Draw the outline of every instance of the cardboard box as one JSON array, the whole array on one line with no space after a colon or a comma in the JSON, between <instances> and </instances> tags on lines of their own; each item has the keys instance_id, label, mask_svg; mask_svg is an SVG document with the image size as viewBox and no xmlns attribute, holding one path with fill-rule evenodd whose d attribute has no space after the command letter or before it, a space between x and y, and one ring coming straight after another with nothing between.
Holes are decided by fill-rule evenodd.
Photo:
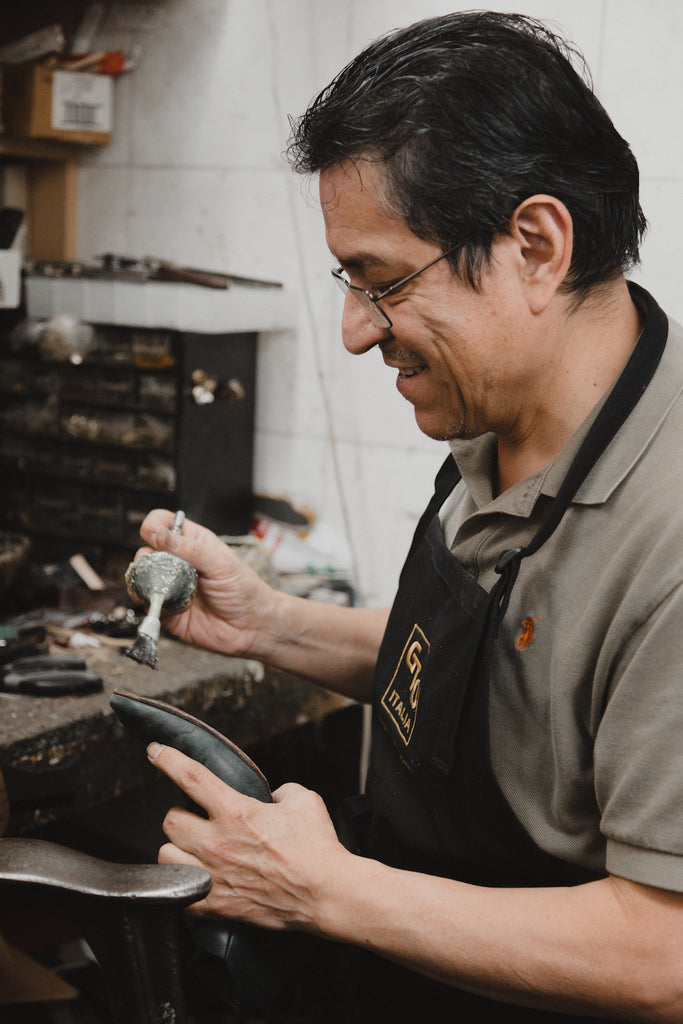
<instances>
[{"instance_id":1,"label":"cardboard box","mask_svg":"<svg viewBox=\"0 0 683 1024\"><path fill-rule=\"evenodd\" d=\"M83 144L100 145L110 142L113 120L113 82L110 76L81 72L55 71L36 65L8 66L4 67L2 92L4 131L11 136L57 140Z\"/></svg>"}]
</instances>

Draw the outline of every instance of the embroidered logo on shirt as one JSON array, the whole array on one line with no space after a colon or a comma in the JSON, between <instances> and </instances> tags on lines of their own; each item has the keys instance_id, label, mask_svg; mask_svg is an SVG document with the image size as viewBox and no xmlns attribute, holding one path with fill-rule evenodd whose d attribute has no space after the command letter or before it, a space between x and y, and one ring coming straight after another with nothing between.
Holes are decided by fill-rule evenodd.
<instances>
[{"instance_id":1,"label":"embroidered logo on shirt","mask_svg":"<svg viewBox=\"0 0 683 1024\"><path fill-rule=\"evenodd\" d=\"M415 624L404 648L391 681L382 698L381 703L405 745L409 744L414 729L418 708L423 670L429 653L430 645L422 630Z\"/></svg>"},{"instance_id":2,"label":"embroidered logo on shirt","mask_svg":"<svg viewBox=\"0 0 683 1024\"><path fill-rule=\"evenodd\" d=\"M515 642L515 646L517 650L524 650L531 643L534 633L534 621L539 620L540 616L536 615L525 619L522 624L522 630Z\"/></svg>"}]
</instances>

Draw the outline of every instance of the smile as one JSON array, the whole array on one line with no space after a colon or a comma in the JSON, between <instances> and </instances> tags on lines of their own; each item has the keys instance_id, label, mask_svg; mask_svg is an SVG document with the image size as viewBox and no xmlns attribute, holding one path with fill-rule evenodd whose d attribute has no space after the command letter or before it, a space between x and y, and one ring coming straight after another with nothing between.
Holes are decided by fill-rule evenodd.
<instances>
[{"instance_id":1,"label":"smile","mask_svg":"<svg viewBox=\"0 0 683 1024\"><path fill-rule=\"evenodd\" d=\"M398 371L396 382L396 388L403 397L411 401L416 400L420 390L418 380L428 368L426 364L419 364L421 365L406 367L395 367Z\"/></svg>"},{"instance_id":2,"label":"smile","mask_svg":"<svg viewBox=\"0 0 683 1024\"><path fill-rule=\"evenodd\" d=\"M383 352L384 361L388 368L392 368L397 371L396 387L402 392L408 386L408 382L422 374L428 367L427 363L413 361L416 357L416 353L408 351L402 352L395 351L390 353L388 350ZM409 358L412 362L406 362Z\"/></svg>"}]
</instances>

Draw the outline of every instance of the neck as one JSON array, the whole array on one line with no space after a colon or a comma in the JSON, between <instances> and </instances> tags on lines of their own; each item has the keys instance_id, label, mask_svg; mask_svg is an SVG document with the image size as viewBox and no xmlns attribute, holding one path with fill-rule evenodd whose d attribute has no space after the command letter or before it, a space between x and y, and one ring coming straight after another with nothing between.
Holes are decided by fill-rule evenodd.
<instances>
[{"instance_id":1,"label":"neck","mask_svg":"<svg viewBox=\"0 0 683 1024\"><path fill-rule=\"evenodd\" d=\"M520 412L511 429L498 435L498 494L545 466L556 457L617 377L635 347L642 328L642 317L630 297L625 280L621 279L603 287L573 312L566 309L551 324L549 316L543 326L543 341L539 350L547 354L538 373L535 369L531 394L520 406Z\"/></svg>"}]
</instances>

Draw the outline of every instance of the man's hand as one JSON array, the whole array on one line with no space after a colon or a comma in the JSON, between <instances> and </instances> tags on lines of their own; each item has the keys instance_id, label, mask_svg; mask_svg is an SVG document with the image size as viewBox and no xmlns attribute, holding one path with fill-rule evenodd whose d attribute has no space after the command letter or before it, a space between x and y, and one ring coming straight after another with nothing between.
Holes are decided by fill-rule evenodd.
<instances>
[{"instance_id":1,"label":"man's hand","mask_svg":"<svg viewBox=\"0 0 683 1024\"><path fill-rule=\"evenodd\" d=\"M172 748L154 743L147 749L150 760L208 812L208 820L177 806L169 811L162 826L169 841L159 852L159 862L198 865L211 873L213 883L209 895L190 909L194 914L247 921L271 929L291 928L316 932L316 915L325 898L326 883L337 864L352 857L340 844L321 797L292 782L275 791L273 805L242 795L215 777L208 769Z\"/></svg>"},{"instance_id":2,"label":"man's hand","mask_svg":"<svg viewBox=\"0 0 683 1024\"><path fill-rule=\"evenodd\" d=\"M297 929L360 946L435 979L490 998L532 1008L642 1022L680 1024L683 1015L683 896L613 877L573 887L517 889L492 889L396 869L350 853L340 844L321 798L296 784L286 784L274 794L275 804L265 804L235 792L202 766L172 748L150 744L149 758L209 813L208 821L178 807L169 811L163 826L170 843L161 848L159 862L198 865L212 874L213 885L208 897L190 908L195 914L242 920L273 929Z\"/></svg>"},{"instance_id":3,"label":"man's hand","mask_svg":"<svg viewBox=\"0 0 683 1024\"><path fill-rule=\"evenodd\" d=\"M152 550L170 551L184 558L194 566L198 573L198 591L190 606L179 614L164 616L164 625L183 641L234 656L249 656L263 624L269 620L269 611L276 596L274 591L222 541L211 531L186 518L181 535L170 533L174 515L170 511L157 509L149 513L142 524L140 534L149 547L138 550L136 558Z\"/></svg>"},{"instance_id":4,"label":"man's hand","mask_svg":"<svg viewBox=\"0 0 683 1024\"><path fill-rule=\"evenodd\" d=\"M148 513L139 532L148 546L138 550L136 557L153 550L170 551L186 559L198 571L198 590L189 607L178 614L163 613L163 625L183 641L228 655L255 659L298 674L347 697L362 701L369 700L376 660L388 616L387 609L351 608L307 600L270 587L222 541L213 532L185 519L181 535L171 533L174 515L171 511L158 509Z\"/></svg>"}]
</instances>

